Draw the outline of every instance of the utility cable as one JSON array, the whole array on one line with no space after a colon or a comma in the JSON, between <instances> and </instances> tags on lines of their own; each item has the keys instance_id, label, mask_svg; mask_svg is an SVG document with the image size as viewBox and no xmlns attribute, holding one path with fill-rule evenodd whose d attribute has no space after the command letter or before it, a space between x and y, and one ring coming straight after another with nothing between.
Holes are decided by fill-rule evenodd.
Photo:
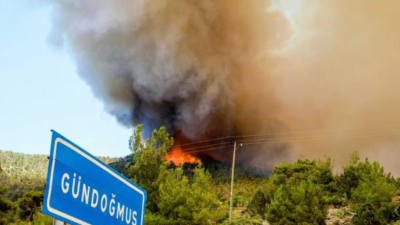
<instances>
[{"instance_id":1,"label":"utility cable","mask_svg":"<svg viewBox=\"0 0 400 225\"><path fill-rule=\"evenodd\" d=\"M300 134L313 133L340 132L345 132L363 130L372 129L375 131L379 129L386 128L386 129L391 128L397 128L400 126L394 125L389 125L385 126L374 127L352 128L346 129L318 130L301 131L289 132L281 132L275 133L261 134L243 135L239 135L227 136L211 139L201 141L182 144L178 145L174 145L173 147L178 147L191 145L195 145L203 143L212 142L214 141L228 139L228 140L235 139L243 139L251 137L273 136L281 135Z\"/></svg>"},{"instance_id":2,"label":"utility cable","mask_svg":"<svg viewBox=\"0 0 400 225\"><path fill-rule=\"evenodd\" d=\"M303 137L281 138L259 139L237 141L244 145L267 144L286 143L290 142L305 141L310 141L330 139L345 138L357 138L374 137L379 136L386 135L389 133L391 134L400 132L399 130L395 130L391 131L386 131L386 133L379 132L359 134L347 135L325 136L307 136ZM214 145L209 145L202 147L206 149L201 149L201 147L195 148L190 148L193 149L200 149L196 151L186 151L189 149L184 149L185 154L186 153L191 153L189 154L200 152L209 151L226 148L231 147L233 146L232 142L227 142L223 143L220 143L225 145L227 146L222 146L209 148L209 146L213 146Z\"/></svg>"}]
</instances>

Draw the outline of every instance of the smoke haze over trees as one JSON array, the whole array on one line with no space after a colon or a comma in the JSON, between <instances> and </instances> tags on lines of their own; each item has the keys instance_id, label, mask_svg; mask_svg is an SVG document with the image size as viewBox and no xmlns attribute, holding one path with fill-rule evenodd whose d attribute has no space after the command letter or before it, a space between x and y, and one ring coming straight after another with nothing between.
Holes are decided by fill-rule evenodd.
<instances>
[{"instance_id":1,"label":"smoke haze over trees","mask_svg":"<svg viewBox=\"0 0 400 225\"><path fill-rule=\"evenodd\" d=\"M307 0L300 0L293 4L289 0L213 1L189 2L184 0L156 1L79 1L44 1L53 6L53 29L51 40L55 45L63 46L74 56L79 74L89 85L96 96L104 102L105 108L127 127L143 122L146 135L154 128L164 125L175 135L181 135L188 139L197 140L235 134L277 133L290 131L333 130L328 136L341 135L342 139L328 138L306 142L287 141L287 144L267 144L269 151L260 151L258 147L252 147L245 153L239 153L238 161L269 167L283 160L293 160L299 157L321 157L327 153L337 159L336 165L344 164L351 151L362 149L362 155L369 155L378 159L396 173L399 172L394 159L400 157L398 132L381 134L383 127L395 128L400 123L399 90L400 52L398 14L400 3L395 0L380 2L378 9L374 0L359 1L351 0L344 3ZM229 155L222 151L211 153L216 159L226 159ZM358 138L367 131L371 134L369 138ZM390 153L397 157L384 157ZM347 131L357 128L357 133Z\"/></svg>"}]
</instances>

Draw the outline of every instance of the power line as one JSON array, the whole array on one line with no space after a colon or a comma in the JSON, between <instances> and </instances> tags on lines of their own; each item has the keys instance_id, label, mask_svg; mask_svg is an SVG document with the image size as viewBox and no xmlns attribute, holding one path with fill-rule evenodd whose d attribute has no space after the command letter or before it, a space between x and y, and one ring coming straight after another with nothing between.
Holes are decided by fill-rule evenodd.
<instances>
[{"instance_id":1,"label":"power line","mask_svg":"<svg viewBox=\"0 0 400 225\"><path fill-rule=\"evenodd\" d=\"M368 133L348 135L325 136L308 136L302 137L280 138L259 139L247 140L241 140L240 142L244 145L267 144L286 143L290 142L305 141L309 141L329 139L346 138L359 138L372 137L386 135L389 133L391 134L400 132L400 130L393 130L391 131L386 131L385 133L381 132ZM200 149L196 151L186 151L187 149L184 150L185 153L189 153L191 154L193 153L209 151L221 149L232 147L232 142L226 142L224 143L220 143L220 145L226 145L224 146L214 147L210 148L207 146L214 146L212 145L207 145L202 147L192 148L190 149ZM206 149L201 149L204 148Z\"/></svg>"},{"instance_id":2,"label":"power line","mask_svg":"<svg viewBox=\"0 0 400 225\"><path fill-rule=\"evenodd\" d=\"M291 132L282 132L274 133L262 134L242 135L225 136L201 141L188 143L177 145L171 146L174 147L178 147L191 145L195 145L203 143L211 142L219 140L230 139L228 140L235 139L243 139L251 137L273 136L280 135L300 134L313 133L317 133L338 132L343 132L354 131L372 129L375 131L379 129L385 128L387 129L400 127L396 125L385 125L387 126L371 127L366 127L360 128L362 127L356 128L342 129L322 130L297 131Z\"/></svg>"},{"instance_id":3,"label":"power line","mask_svg":"<svg viewBox=\"0 0 400 225\"><path fill-rule=\"evenodd\" d=\"M205 147L209 147L221 145L227 144L231 144L234 142L229 141L228 142L224 142L213 144L201 146L194 147L188 148L183 149L186 151L189 150L193 150Z\"/></svg>"},{"instance_id":4,"label":"power line","mask_svg":"<svg viewBox=\"0 0 400 225\"><path fill-rule=\"evenodd\" d=\"M385 135L387 134L376 135L368 134L366 135L362 135L344 136L340 136L322 137L317 137L319 138L313 137L308 137L301 139L297 139L289 140L294 142L299 141L307 141L320 140L329 139L346 138L358 138L373 137ZM243 143L245 145L259 144L268 143L284 143L289 141L263 141L265 142L259 141L261 142L257 142Z\"/></svg>"},{"instance_id":5,"label":"power line","mask_svg":"<svg viewBox=\"0 0 400 225\"><path fill-rule=\"evenodd\" d=\"M233 144L231 145L220 147L213 148L209 149L206 149L195 151L188 152L184 151L184 153L191 153L189 154L200 152L210 151L215 150L227 148L232 148Z\"/></svg>"},{"instance_id":6,"label":"power line","mask_svg":"<svg viewBox=\"0 0 400 225\"><path fill-rule=\"evenodd\" d=\"M232 137L233 136L223 136L225 137L220 137L218 138L205 140L196 142L189 143L177 145L171 146L174 147L180 147L182 146L193 145L201 143L215 141L215 140L228 139Z\"/></svg>"},{"instance_id":7,"label":"power line","mask_svg":"<svg viewBox=\"0 0 400 225\"><path fill-rule=\"evenodd\" d=\"M355 135L373 135L385 134L389 133L400 132L400 130L390 130L388 131L378 131L366 133L365 132L361 133L345 134L340 134L325 136L327 135L321 136L314 136L316 135L311 136L307 136L289 137L280 137L263 139L259 139L243 140L239 140L244 143L248 142L259 141L278 140L290 140L298 138L323 138L323 139L327 138L346 137L351 137Z\"/></svg>"}]
</instances>

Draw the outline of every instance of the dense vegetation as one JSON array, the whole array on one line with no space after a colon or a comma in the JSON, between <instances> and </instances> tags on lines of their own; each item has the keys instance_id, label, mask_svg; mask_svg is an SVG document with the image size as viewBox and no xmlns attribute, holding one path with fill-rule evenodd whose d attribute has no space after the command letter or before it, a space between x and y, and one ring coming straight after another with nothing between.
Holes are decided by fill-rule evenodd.
<instances>
[{"instance_id":1,"label":"dense vegetation","mask_svg":"<svg viewBox=\"0 0 400 225\"><path fill-rule=\"evenodd\" d=\"M244 170L240 170L237 181L235 196L235 206L238 211L234 215L234 224L260 224L267 221L271 224L284 225L292 225L325 224L333 222L327 220L328 209L339 209L336 214L337 219L333 224L340 224L340 220L356 224L389 224L398 222L400 218L399 202L395 201L396 192L400 185L400 179L396 180L390 173L385 173L384 168L377 162L361 161L357 151L352 156L349 164L343 168L343 174L333 175L331 159L315 160L304 159L293 163L284 163L276 167L268 179L254 176L241 176ZM229 175L219 173L224 170L223 164L212 164L196 165L192 168L188 168L183 165L176 167L165 161L165 154L174 142L166 132L165 127L155 131L150 139L142 140L140 126L131 139L133 156L135 163L130 167L129 176L148 191L148 198L146 224L220 224L227 223L228 216L229 190ZM216 165L221 168L215 170Z\"/></svg>"},{"instance_id":2,"label":"dense vegetation","mask_svg":"<svg viewBox=\"0 0 400 225\"><path fill-rule=\"evenodd\" d=\"M357 225L373 224L376 225L394 223L400 219L399 201L398 203L395 198L397 191L400 187L400 179L395 180L390 173L385 173L383 167L377 162L361 161L357 152L355 152L349 164L343 168L344 172L338 175L333 175L331 166L331 162L329 158L322 161L299 160L293 164L284 163L280 166L276 166L274 172L270 177L266 185L259 189L248 206L248 209L254 214L260 215L268 220L272 224L283 224L287 225L304 224L325 224L329 206L332 208L347 208L338 219L342 219L347 215L355 215L352 219L352 224Z\"/></svg>"},{"instance_id":3,"label":"dense vegetation","mask_svg":"<svg viewBox=\"0 0 400 225\"><path fill-rule=\"evenodd\" d=\"M400 179L396 179L377 162L371 162L367 159L361 160L356 151L347 165L343 167L343 173L333 174L331 159L314 160L302 159L292 163L283 163L270 172L238 164L235 179L233 224L260 224L297 225L349 224L360 225L400 224L400 213L399 200ZM184 225L197 224L228 224L230 188L230 163L223 163L204 158L201 165L186 164L177 166L166 161L167 151L174 143L164 127L154 131L151 138L142 140L140 125L131 138L130 144L133 154L122 159L103 158L106 162L147 190L148 200L145 220L146 224ZM3 170L0 174L0 224L52 224L52 219L40 213L47 163L47 156L32 156L9 152L0 152L0 160Z\"/></svg>"},{"instance_id":4,"label":"dense vegetation","mask_svg":"<svg viewBox=\"0 0 400 225\"><path fill-rule=\"evenodd\" d=\"M41 206L43 199L44 188L46 181L48 162L48 156L44 155L32 155L0 150L0 225L5 224L52 224L52 219L40 213ZM121 160L120 158L98 157L106 163L114 163Z\"/></svg>"},{"instance_id":5,"label":"dense vegetation","mask_svg":"<svg viewBox=\"0 0 400 225\"><path fill-rule=\"evenodd\" d=\"M15 201L19 198L26 192L32 190L43 190L43 186L45 185L45 177L46 177L48 161L47 156L43 155L30 155L8 151L0 151L0 164L3 170L3 171L0 175L0 186L4 186L8 188L8 191L5 192L6 197L13 201Z\"/></svg>"}]
</instances>

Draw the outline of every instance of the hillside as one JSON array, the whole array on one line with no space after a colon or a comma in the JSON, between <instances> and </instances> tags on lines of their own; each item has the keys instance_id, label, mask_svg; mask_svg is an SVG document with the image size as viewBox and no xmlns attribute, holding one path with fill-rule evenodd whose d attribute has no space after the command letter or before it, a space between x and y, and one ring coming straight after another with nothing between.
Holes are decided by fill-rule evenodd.
<instances>
[{"instance_id":1,"label":"hillside","mask_svg":"<svg viewBox=\"0 0 400 225\"><path fill-rule=\"evenodd\" d=\"M0 174L0 187L5 187L8 189L4 195L12 201L15 201L23 196L24 193L34 190L43 191L46 181L48 162L48 155L28 154L0 150L0 164L3 170ZM236 190L238 194L235 198L235 205L239 207L234 211L239 214L246 208L242 208L247 205L260 184L265 183L265 178L270 171L238 164L236 168L235 175ZM221 198L226 199L229 197L229 193L231 172L231 166L230 162L221 162L213 160L209 158L202 158L203 165L212 175L215 187L218 191ZM104 157L97 157L124 175L129 177L128 167L134 164L132 154L122 158ZM184 164L183 168L189 175L196 165L188 164ZM172 163L169 167L175 167Z\"/></svg>"},{"instance_id":2,"label":"hillside","mask_svg":"<svg viewBox=\"0 0 400 225\"><path fill-rule=\"evenodd\" d=\"M4 186L8 188L6 195L8 197L12 200L15 200L22 196L23 193L29 190L44 190L45 180L47 175L48 159L48 155L33 154L29 154L19 153L11 151L4 151L0 150L0 164L3 171L0 175L0 186ZM108 164L113 163L121 159L122 158L102 157L97 157Z\"/></svg>"},{"instance_id":3,"label":"hillside","mask_svg":"<svg viewBox=\"0 0 400 225\"><path fill-rule=\"evenodd\" d=\"M232 216L234 220L233 224L269 224L296 224L300 221L314 221L314 224L341 225L347 224L362 225L371 220L375 221L374 225L394 224L398 225L400 221L400 180L387 173L379 163L360 159L356 151L349 164L343 167L343 172L335 175L332 170L332 162L330 158L315 160L299 160L293 163L283 163L275 167L274 172L238 164L235 170L235 180ZM151 170L158 174L158 179L145 179L160 182L161 190L158 186L155 190L150 186L145 187L148 193L156 193L163 203L156 206L159 211L147 211L146 224L205 224L195 220L189 215L197 215L197 210L202 211L207 218L214 221L212 224L228 224L228 216L230 200L230 189L231 167L230 162L221 162L206 158L202 158L202 165L186 163L178 167L172 163L166 164L164 169ZM41 221L37 224L50 224L52 219L37 212L42 202L48 160L46 155L32 155L0 150L0 161L4 170L0 174L0 205L6 206L3 211L0 208L0 224L20 224L19 221ZM98 157L126 176L133 179L132 174L136 176L148 176L148 170L137 170L144 161L140 158L141 151L139 155L131 155L121 158ZM170 210L182 209L173 204L185 205L192 210L194 214L187 214L185 210L178 214L169 214ZM3 185L9 190L3 194L7 198L2 198L1 189ZM159 156L160 162L165 162L165 156ZM6 223L1 222L2 213L6 219ZM148 208L155 204L149 200ZM197 203L189 207L195 198ZM145 160L154 160L153 156ZM153 151L145 148L144 152ZM199 209L195 205L203 205ZM175 195L183 197L177 199ZM141 186L147 185L142 182Z\"/></svg>"}]
</instances>

